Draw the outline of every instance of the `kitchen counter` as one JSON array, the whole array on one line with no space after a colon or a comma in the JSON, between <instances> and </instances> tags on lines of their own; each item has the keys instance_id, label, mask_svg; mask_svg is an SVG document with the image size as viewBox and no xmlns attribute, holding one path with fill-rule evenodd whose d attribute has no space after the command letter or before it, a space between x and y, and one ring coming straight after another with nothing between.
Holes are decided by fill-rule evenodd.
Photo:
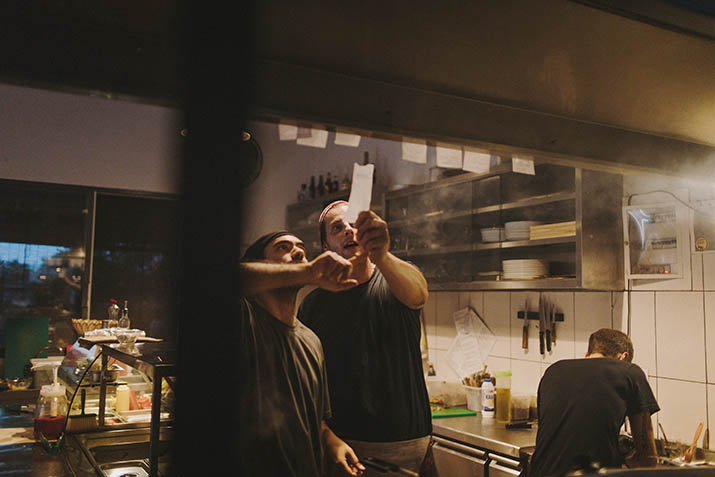
<instances>
[{"instance_id":1,"label":"kitchen counter","mask_svg":"<svg viewBox=\"0 0 715 477\"><path fill-rule=\"evenodd\" d=\"M498 424L495 419L483 419L480 414L475 416L436 418L432 420L433 428L433 434L499 453L519 459L525 454L531 454L536 443L537 425L532 423L532 429L506 429L504 424Z\"/></svg>"}]
</instances>

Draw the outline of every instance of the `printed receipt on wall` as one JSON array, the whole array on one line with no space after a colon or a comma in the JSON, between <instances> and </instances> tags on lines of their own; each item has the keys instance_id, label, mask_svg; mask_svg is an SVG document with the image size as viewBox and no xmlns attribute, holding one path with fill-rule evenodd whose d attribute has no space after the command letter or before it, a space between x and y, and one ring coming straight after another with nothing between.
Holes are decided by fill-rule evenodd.
<instances>
[{"instance_id":1,"label":"printed receipt on wall","mask_svg":"<svg viewBox=\"0 0 715 477\"><path fill-rule=\"evenodd\" d=\"M345 219L349 223L354 223L361 211L370 209L373 182L374 164L360 165L354 162L352 181L352 185L348 203L348 208Z\"/></svg>"}]
</instances>

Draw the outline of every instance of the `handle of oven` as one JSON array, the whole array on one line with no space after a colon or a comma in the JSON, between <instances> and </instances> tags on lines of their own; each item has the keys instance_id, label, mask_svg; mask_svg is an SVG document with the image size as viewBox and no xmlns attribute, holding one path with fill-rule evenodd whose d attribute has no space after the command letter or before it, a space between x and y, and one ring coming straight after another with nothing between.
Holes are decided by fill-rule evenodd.
<instances>
[{"instance_id":1,"label":"handle of oven","mask_svg":"<svg viewBox=\"0 0 715 477\"><path fill-rule=\"evenodd\" d=\"M449 448L460 451L481 459L486 459L487 455L485 451L480 450L476 448L465 445L449 440L441 438L436 436L432 436L432 438L436 443L440 444L444 447Z\"/></svg>"}]
</instances>

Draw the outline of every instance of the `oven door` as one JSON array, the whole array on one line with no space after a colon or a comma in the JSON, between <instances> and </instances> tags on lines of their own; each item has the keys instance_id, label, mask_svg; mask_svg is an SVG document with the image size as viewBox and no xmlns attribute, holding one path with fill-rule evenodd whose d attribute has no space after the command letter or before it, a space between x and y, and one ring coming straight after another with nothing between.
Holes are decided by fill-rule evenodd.
<instances>
[{"instance_id":1,"label":"oven door","mask_svg":"<svg viewBox=\"0 0 715 477\"><path fill-rule=\"evenodd\" d=\"M490 460L488 473L489 477L506 477L519 476L521 472L519 461L501 456L490 454L489 457Z\"/></svg>"},{"instance_id":2,"label":"oven door","mask_svg":"<svg viewBox=\"0 0 715 477\"><path fill-rule=\"evenodd\" d=\"M438 475L452 477L483 477L487 475L486 470L487 456L485 451L446 439L433 436L435 443L432 448L434 460Z\"/></svg>"}]
</instances>

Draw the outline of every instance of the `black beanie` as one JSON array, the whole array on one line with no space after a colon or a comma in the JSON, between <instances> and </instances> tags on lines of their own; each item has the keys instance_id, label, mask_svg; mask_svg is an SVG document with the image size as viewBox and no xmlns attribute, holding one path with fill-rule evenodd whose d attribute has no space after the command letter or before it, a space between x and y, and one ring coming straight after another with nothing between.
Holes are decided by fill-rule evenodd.
<instances>
[{"instance_id":1,"label":"black beanie","mask_svg":"<svg viewBox=\"0 0 715 477\"><path fill-rule=\"evenodd\" d=\"M260 237L251 245L246 249L242 258L241 261L254 260L261 260L265 259L264 251L266 246L272 242L276 238L285 235L293 235L291 232L284 230L271 232Z\"/></svg>"}]
</instances>

